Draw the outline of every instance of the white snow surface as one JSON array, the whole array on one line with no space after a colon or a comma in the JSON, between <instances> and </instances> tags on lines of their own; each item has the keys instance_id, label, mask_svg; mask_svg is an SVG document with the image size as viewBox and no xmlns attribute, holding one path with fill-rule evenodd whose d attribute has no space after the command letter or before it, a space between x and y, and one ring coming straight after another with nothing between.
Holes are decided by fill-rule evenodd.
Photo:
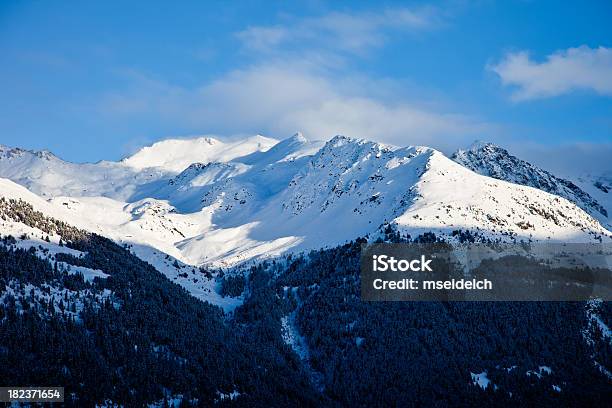
<instances>
[{"instance_id":1,"label":"white snow surface","mask_svg":"<svg viewBox=\"0 0 612 408\"><path fill-rule=\"evenodd\" d=\"M188 139L172 139L164 140L143 148L133 155L122 160L122 163L129 167L139 170L154 167L169 171L180 172L194 162L225 162L249 155L253 153L267 150L279 142L277 140L260 135L233 142L225 143L212 137L200 137Z\"/></svg>"},{"instance_id":2,"label":"white snow surface","mask_svg":"<svg viewBox=\"0 0 612 408\"><path fill-rule=\"evenodd\" d=\"M474 385L477 385L483 389L483 390L487 388L491 382L490 379L488 379L486 370L482 372L477 374L475 373L470 373L471 375L472 381Z\"/></svg>"},{"instance_id":3,"label":"white snow surface","mask_svg":"<svg viewBox=\"0 0 612 408\"><path fill-rule=\"evenodd\" d=\"M612 172L598 174L581 174L571 177L579 187L590 195L607 210L608 216L607 225L612 226Z\"/></svg>"},{"instance_id":4,"label":"white snow surface","mask_svg":"<svg viewBox=\"0 0 612 408\"><path fill-rule=\"evenodd\" d=\"M568 199L576 204L603 224L605 228L612 231L612 174L588 175L570 174L564 179L514 156L503 148L490 143L477 141L466 149L461 149L453 154L452 159L458 163L480 174L491 177L537 188Z\"/></svg>"},{"instance_id":5,"label":"white snow surface","mask_svg":"<svg viewBox=\"0 0 612 408\"><path fill-rule=\"evenodd\" d=\"M527 376L535 376L539 379L541 379L544 374L550 375L552 373L552 369L550 367L546 366L539 366L537 370L528 370L526 373Z\"/></svg>"},{"instance_id":6,"label":"white snow surface","mask_svg":"<svg viewBox=\"0 0 612 408\"><path fill-rule=\"evenodd\" d=\"M281 318L281 333L284 343L290 346L297 355L303 360L309 360L309 354L305 338L299 334L299 332L296 327L295 320L295 312Z\"/></svg>"},{"instance_id":7,"label":"white snow surface","mask_svg":"<svg viewBox=\"0 0 612 408\"><path fill-rule=\"evenodd\" d=\"M285 253L337 245L367 234L373 236L385 221L413 236L429 231L446 235L457 229L480 231L484 235L570 242L591 242L600 237L610 243L612 234L591 216L566 199L537 189L479 175L428 147L397 147L338 135L326 143L308 141L300 133L279 142L261 135L228 144L212 138L161 141L120 162L102 162L94 164L76 164L65 162L48 152L34 152L4 147L0 149L0 176L14 181L0 180L0 195L22 198L47 215L133 246L134 252L159 267L166 253L186 265L231 266L241 262Z\"/></svg>"}]
</instances>

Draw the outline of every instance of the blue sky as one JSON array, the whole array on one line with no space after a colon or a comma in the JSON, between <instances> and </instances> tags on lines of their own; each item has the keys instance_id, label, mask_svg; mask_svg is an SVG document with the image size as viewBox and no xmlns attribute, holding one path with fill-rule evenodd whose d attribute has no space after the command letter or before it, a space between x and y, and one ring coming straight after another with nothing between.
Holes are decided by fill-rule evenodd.
<instances>
[{"instance_id":1,"label":"blue sky","mask_svg":"<svg viewBox=\"0 0 612 408\"><path fill-rule=\"evenodd\" d=\"M259 133L282 139L299 130L312 139L327 139L339 133L402 145L427 144L449 152L476 139L492 140L528 156L579 148L588 163L589 155L612 151L612 2L509 1L383 2L246 2L85 2L81 1L9 2L0 4L0 144L51 150L68 161L116 160L145 144L167 137L209 134L231 137Z\"/></svg>"}]
</instances>

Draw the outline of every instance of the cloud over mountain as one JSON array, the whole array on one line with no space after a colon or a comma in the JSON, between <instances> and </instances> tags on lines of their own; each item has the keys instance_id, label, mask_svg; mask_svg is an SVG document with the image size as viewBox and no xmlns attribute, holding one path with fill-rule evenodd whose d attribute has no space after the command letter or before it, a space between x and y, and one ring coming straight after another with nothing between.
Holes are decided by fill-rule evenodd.
<instances>
[{"instance_id":1,"label":"cloud over mountain","mask_svg":"<svg viewBox=\"0 0 612 408\"><path fill-rule=\"evenodd\" d=\"M233 71L221 77L195 88L182 87L133 73L131 85L127 88L107 94L99 107L108 115L145 116L154 115L172 122L186 122L219 134L240 134L255 129L261 133L275 135L290 134L299 129L310 138L321 139L337 134L349 134L364 138L372 138L395 144L433 144L443 147L450 139L459 138L459 145L491 129L490 125L461 113L432 108L405 98L387 97L381 89L394 87L387 82L370 79L364 84L360 78L340 77L326 70L314 69L299 63L289 64L268 63Z\"/></svg>"}]
</instances>

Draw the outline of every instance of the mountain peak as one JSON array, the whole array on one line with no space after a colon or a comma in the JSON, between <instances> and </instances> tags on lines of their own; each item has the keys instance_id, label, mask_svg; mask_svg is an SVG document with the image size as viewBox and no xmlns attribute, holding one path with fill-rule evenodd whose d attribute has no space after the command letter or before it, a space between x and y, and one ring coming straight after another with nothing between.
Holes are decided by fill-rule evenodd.
<instances>
[{"instance_id":1,"label":"mountain peak","mask_svg":"<svg viewBox=\"0 0 612 408\"><path fill-rule=\"evenodd\" d=\"M604 224L608 224L607 215L607 210L592 197L572 182L555 176L549 172L514 156L505 149L494 144L476 141L466 149L457 150L452 156L452 160L479 174L490 177L536 188L565 198L575 203L581 208Z\"/></svg>"},{"instance_id":2,"label":"mountain peak","mask_svg":"<svg viewBox=\"0 0 612 408\"><path fill-rule=\"evenodd\" d=\"M388 223L413 236L427 232L450 235L455 230L479 230L494 236L504 232L506 237L590 239L599 234L609 235L595 219L558 196L565 197L596 214L596 202L576 187L507 154L490 154L483 150L468 151L454 162L436 150L428 147L400 147L339 135L324 143L306 140L301 134L279 141L258 135L235 141L224 141L208 137L166 140L145 148L123 162L81 165L48 161L27 153L0 162L0 176L8 177L51 199L48 205L67 216L111 237L150 247L193 265L209 264L228 265L247 260L341 243L359 236L377 233L379 226ZM512 184L475 174L470 169L516 183ZM553 192L555 196L515 184L523 184ZM484 143L485 150L496 146Z\"/></svg>"},{"instance_id":3,"label":"mountain peak","mask_svg":"<svg viewBox=\"0 0 612 408\"><path fill-rule=\"evenodd\" d=\"M139 170L150 168L158 168L166 172L178 173L185 169L192 163L225 162L260 151L266 151L279 141L260 135L256 135L245 139L232 142L224 142L212 137L200 137L188 139L169 139L160 141L141 149L135 154L122 160L123 165Z\"/></svg>"},{"instance_id":4,"label":"mountain peak","mask_svg":"<svg viewBox=\"0 0 612 408\"><path fill-rule=\"evenodd\" d=\"M45 149L41 150L29 150L16 147L15 148L4 145L0 145L0 159L5 158L10 159L14 157L18 157L24 155L29 155L30 157L42 159L47 160L53 160L51 159L62 161L50 151Z\"/></svg>"},{"instance_id":5,"label":"mountain peak","mask_svg":"<svg viewBox=\"0 0 612 408\"><path fill-rule=\"evenodd\" d=\"M290 140L301 143L306 143L308 140L303 136L302 132L297 131L291 138L290 136L289 140Z\"/></svg>"},{"instance_id":6,"label":"mountain peak","mask_svg":"<svg viewBox=\"0 0 612 408\"><path fill-rule=\"evenodd\" d=\"M272 148L274 148L280 145L290 145L294 146L307 144L309 141L305 138L301 132L297 132L290 137L282 140L277 144Z\"/></svg>"},{"instance_id":7,"label":"mountain peak","mask_svg":"<svg viewBox=\"0 0 612 408\"><path fill-rule=\"evenodd\" d=\"M332 146L340 146L347 143L357 143L362 142L365 140L338 134L328 141L327 144L331 145Z\"/></svg>"},{"instance_id":8,"label":"mountain peak","mask_svg":"<svg viewBox=\"0 0 612 408\"><path fill-rule=\"evenodd\" d=\"M9 158L15 155L18 155L22 153L26 152L26 150L18 148L14 148L9 146L3 145L0 144L0 158L3 157L7 157Z\"/></svg>"},{"instance_id":9,"label":"mountain peak","mask_svg":"<svg viewBox=\"0 0 612 408\"><path fill-rule=\"evenodd\" d=\"M458 149L452 156L453 160L458 162L464 157L468 155L476 155L480 156L485 155L493 155L491 154L506 156L506 155L510 156L510 153L505 149L491 142L479 140L475 140L475 141L465 148ZM459 160L455 160L456 157Z\"/></svg>"},{"instance_id":10,"label":"mountain peak","mask_svg":"<svg viewBox=\"0 0 612 408\"><path fill-rule=\"evenodd\" d=\"M491 142L484 141L480 140L477 139L468 146L466 150L472 151L476 151L481 150L488 148L500 148L500 147Z\"/></svg>"}]
</instances>

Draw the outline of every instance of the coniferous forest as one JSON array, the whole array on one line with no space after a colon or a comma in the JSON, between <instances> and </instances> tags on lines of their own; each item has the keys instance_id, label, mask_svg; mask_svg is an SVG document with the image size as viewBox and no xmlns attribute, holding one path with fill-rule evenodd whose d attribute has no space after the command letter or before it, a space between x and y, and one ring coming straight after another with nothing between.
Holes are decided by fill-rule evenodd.
<instances>
[{"instance_id":1,"label":"coniferous forest","mask_svg":"<svg viewBox=\"0 0 612 408\"><path fill-rule=\"evenodd\" d=\"M197 299L126 249L103 237L87 233L44 216L22 202L5 203L5 216L65 238L65 246L85 255L56 254L54 261L38 256L35 248L20 248L15 237L4 236L0 244L0 285L5 288L0 300L0 384L65 386L66 406L91 406L104 403L131 406L163 405L177 397L183 406L462 406L510 404L516 406L607 406L612 398L612 381L605 370L612 365L612 345L589 313L608 323L612 320L610 303L593 304L560 302L363 302L359 295L359 259L361 239L339 247L261 263L237 275L224 275L220 291L227 296L245 295L245 303L230 314ZM80 266L103 271L109 277L89 280L62 265Z\"/></svg>"}]
</instances>

